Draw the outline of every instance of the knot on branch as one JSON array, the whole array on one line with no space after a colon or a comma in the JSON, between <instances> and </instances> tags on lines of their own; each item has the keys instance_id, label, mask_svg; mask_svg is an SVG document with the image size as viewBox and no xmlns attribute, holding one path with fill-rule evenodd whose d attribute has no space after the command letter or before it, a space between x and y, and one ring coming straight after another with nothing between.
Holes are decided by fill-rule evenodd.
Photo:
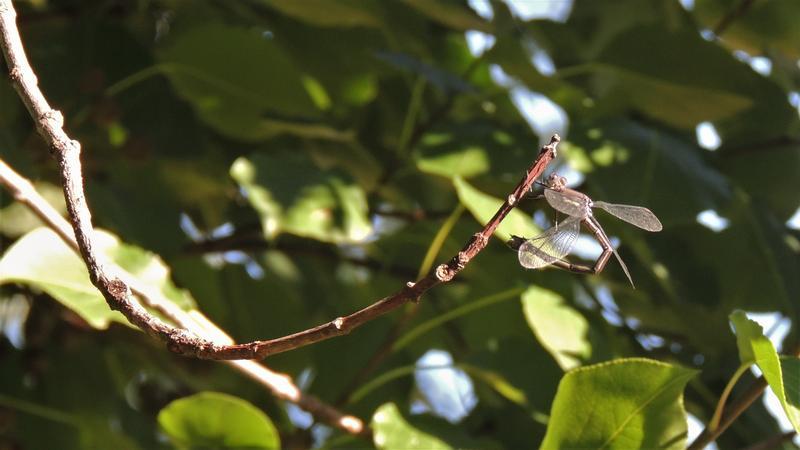
<instances>
[{"instance_id":1,"label":"knot on branch","mask_svg":"<svg viewBox=\"0 0 800 450\"><path fill-rule=\"evenodd\" d=\"M510 193L507 198L507 202L509 206L514 206L517 200L516 195L515 197L514 193Z\"/></svg>"},{"instance_id":2,"label":"knot on branch","mask_svg":"<svg viewBox=\"0 0 800 450\"><path fill-rule=\"evenodd\" d=\"M344 325L345 319L342 317L338 317L332 321L333 324L336 328L338 330L342 330Z\"/></svg>"},{"instance_id":3,"label":"knot on branch","mask_svg":"<svg viewBox=\"0 0 800 450\"><path fill-rule=\"evenodd\" d=\"M53 109L48 110L40 115L39 120L43 122L46 121L51 122L51 125L57 128L62 128L64 123L64 118L60 111Z\"/></svg>"},{"instance_id":4,"label":"knot on branch","mask_svg":"<svg viewBox=\"0 0 800 450\"><path fill-rule=\"evenodd\" d=\"M436 267L435 274L436 278L441 282L448 282L454 277L455 273L447 264L442 264Z\"/></svg>"},{"instance_id":5,"label":"knot on branch","mask_svg":"<svg viewBox=\"0 0 800 450\"><path fill-rule=\"evenodd\" d=\"M168 350L173 353L179 354L183 356L189 356L204 359L208 359L210 355L214 354L219 350L219 346L210 341L199 338L181 329L172 329L166 336L166 345Z\"/></svg>"},{"instance_id":6,"label":"knot on branch","mask_svg":"<svg viewBox=\"0 0 800 450\"><path fill-rule=\"evenodd\" d=\"M472 241L469 249L473 251L472 255L476 254L480 250L486 246L488 242L488 238L481 232L480 232L473 235ZM466 252L463 251L458 254L459 261L464 264L468 263L471 258Z\"/></svg>"},{"instance_id":7,"label":"knot on branch","mask_svg":"<svg viewBox=\"0 0 800 450\"><path fill-rule=\"evenodd\" d=\"M110 280L105 278L101 280L101 281L111 296L117 299L126 299L130 294L129 287L121 279L115 278Z\"/></svg>"},{"instance_id":8,"label":"knot on branch","mask_svg":"<svg viewBox=\"0 0 800 450\"><path fill-rule=\"evenodd\" d=\"M14 67L9 73L9 77L11 81L18 84L22 84L23 78L25 73L22 69L18 67ZM3 3L0 3L0 7L2 7ZM0 8L0 13L4 12Z\"/></svg>"}]
</instances>

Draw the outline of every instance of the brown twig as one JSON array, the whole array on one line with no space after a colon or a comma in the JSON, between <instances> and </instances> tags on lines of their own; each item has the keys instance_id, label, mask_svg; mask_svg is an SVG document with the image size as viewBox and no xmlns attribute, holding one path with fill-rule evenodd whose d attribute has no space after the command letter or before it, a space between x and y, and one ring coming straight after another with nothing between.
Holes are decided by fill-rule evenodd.
<instances>
[{"instance_id":1,"label":"brown twig","mask_svg":"<svg viewBox=\"0 0 800 450\"><path fill-rule=\"evenodd\" d=\"M228 365L266 387L277 398L294 403L312 414L316 419L332 425L352 434L360 434L366 431L361 419L344 414L314 397L303 393L292 381L288 375L273 371L256 361L223 361ZM6 188L15 200L27 207L64 241L70 247L78 253L78 246L68 222L40 195L29 181L15 172L0 158L0 184ZM115 267L144 304L156 310L176 324L201 336L207 336L211 340L232 342L227 334L198 311L184 311L157 291L151 290L121 268Z\"/></svg>"},{"instance_id":2,"label":"brown twig","mask_svg":"<svg viewBox=\"0 0 800 450\"><path fill-rule=\"evenodd\" d=\"M80 158L80 143L70 139L64 131L62 114L50 107L38 86L36 77L27 60L15 22L16 15L10 0L0 0L0 42L14 86L33 119L40 134L47 143L59 164L68 213L80 253L88 269L91 282L103 295L112 310L120 311L128 320L151 336L164 340L171 351L181 354L206 359L230 360L257 359L349 333L354 329L410 301L417 301L423 293L437 284L448 282L486 246L490 237L500 223L530 189L533 183L555 156L559 137L554 135L549 144L543 147L531 168L483 230L473 236L464 248L449 263L440 265L431 273L416 282L410 282L398 292L348 316L341 317L313 328L276 339L233 345L222 344L208 340L167 324L147 312L134 298L128 284L117 274L110 274L95 251L91 215L84 195Z\"/></svg>"}]
</instances>

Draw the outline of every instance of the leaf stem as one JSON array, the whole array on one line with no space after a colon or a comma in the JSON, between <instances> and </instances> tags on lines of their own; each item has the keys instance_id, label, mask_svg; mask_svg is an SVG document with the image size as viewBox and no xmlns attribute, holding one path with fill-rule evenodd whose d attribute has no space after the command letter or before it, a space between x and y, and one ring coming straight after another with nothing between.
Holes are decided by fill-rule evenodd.
<instances>
[{"instance_id":1,"label":"leaf stem","mask_svg":"<svg viewBox=\"0 0 800 450\"><path fill-rule=\"evenodd\" d=\"M418 279L423 277L429 272L435 261L446 239L465 210L465 207L460 202L444 222L433 239L427 251L419 270L417 277Z\"/></svg>"},{"instance_id":2,"label":"leaf stem","mask_svg":"<svg viewBox=\"0 0 800 450\"><path fill-rule=\"evenodd\" d=\"M0 394L0 405L12 409L38 417L52 421L76 427L80 427L79 420L72 415L55 409L39 405L35 403L20 399Z\"/></svg>"},{"instance_id":3,"label":"leaf stem","mask_svg":"<svg viewBox=\"0 0 800 450\"><path fill-rule=\"evenodd\" d=\"M718 428L724 408L726 402L735 384L749 368L752 364L746 363L740 365L731 378L723 391L711 420L708 425L708 429L713 432Z\"/></svg>"}]
</instances>

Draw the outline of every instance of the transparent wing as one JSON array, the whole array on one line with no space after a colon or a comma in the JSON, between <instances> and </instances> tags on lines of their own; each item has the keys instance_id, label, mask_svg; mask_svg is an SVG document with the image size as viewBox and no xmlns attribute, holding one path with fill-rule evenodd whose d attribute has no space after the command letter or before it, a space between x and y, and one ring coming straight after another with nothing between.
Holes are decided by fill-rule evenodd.
<instances>
[{"instance_id":1,"label":"transparent wing","mask_svg":"<svg viewBox=\"0 0 800 450\"><path fill-rule=\"evenodd\" d=\"M518 253L518 258L521 265L526 268L535 269L549 265L556 261L561 259L569 253L579 233L581 219L577 217L570 217L550 228L541 234L524 242L519 248Z\"/></svg>"},{"instance_id":2,"label":"transparent wing","mask_svg":"<svg viewBox=\"0 0 800 450\"><path fill-rule=\"evenodd\" d=\"M556 210L570 216L581 217L585 217L588 210L588 202L586 197L575 191L558 191L551 189L544 189L544 195L549 205Z\"/></svg>"},{"instance_id":3,"label":"transparent wing","mask_svg":"<svg viewBox=\"0 0 800 450\"><path fill-rule=\"evenodd\" d=\"M604 210L610 214L622 220L645 230L653 232L661 231L664 228L658 218L648 209L644 207L618 204L613 204L600 201L594 201L593 206Z\"/></svg>"}]
</instances>

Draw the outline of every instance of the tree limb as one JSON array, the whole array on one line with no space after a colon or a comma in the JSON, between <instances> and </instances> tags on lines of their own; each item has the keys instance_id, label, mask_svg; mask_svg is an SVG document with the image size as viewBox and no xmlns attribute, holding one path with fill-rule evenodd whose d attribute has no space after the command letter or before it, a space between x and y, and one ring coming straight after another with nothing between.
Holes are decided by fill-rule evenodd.
<instances>
[{"instance_id":1,"label":"tree limb","mask_svg":"<svg viewBox=\"0 0 800 450\"><path fill-rule=\"evenodd\" d=\"M290 376L274 371L255 361L223 361L228 365L264 386L277 398L296 404L313 415L316 419L334 426L352 434L361 434L366 431L363 422L356 417L344 414L313 396L304 393L294 385ZM179 326L200 336L206 336L211 340L226 342L233 342L228 335L199 311L186 311L178 307L159 292L149 288L119 267L114 267L145 305L156 310ZM0 158L0 184L6 188L15 200L28 208L77 253L78 246L68 222L39 194L28 180L18 174Z\"/></svg>"}]
</instances>

